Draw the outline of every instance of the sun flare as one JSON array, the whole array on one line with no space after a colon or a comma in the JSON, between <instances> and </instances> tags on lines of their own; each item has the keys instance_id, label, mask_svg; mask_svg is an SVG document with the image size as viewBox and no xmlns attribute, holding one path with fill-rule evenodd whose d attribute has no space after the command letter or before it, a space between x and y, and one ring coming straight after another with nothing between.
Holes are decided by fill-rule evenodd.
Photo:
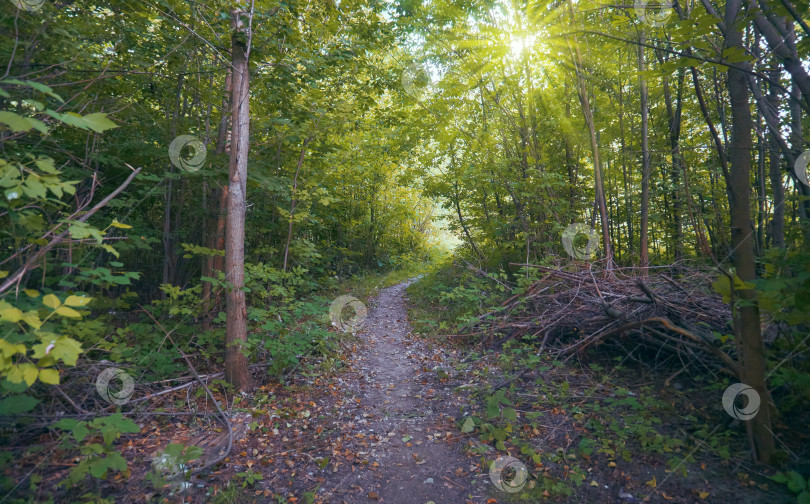
<instances>
[{"instance_id":1,"label":"sun flare","mask_svg":"<svg viewBox=\"0 0 810 504\"><path fill-rule=\"evenodd\" d=\"M513 35L510 39L509 45L510 45L512 57L519 58L523 56L525 52L531 50L536 41L536 35L532 34L526 34L524 35Z\"/></svg>"}]
</instances>

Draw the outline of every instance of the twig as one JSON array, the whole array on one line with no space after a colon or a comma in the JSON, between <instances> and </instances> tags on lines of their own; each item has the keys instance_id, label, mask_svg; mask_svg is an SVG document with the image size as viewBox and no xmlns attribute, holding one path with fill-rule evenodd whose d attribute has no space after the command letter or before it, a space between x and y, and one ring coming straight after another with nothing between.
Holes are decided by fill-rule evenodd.
<instances>
[{"instance_id":1,"label":"twig","mask_svg":"<svg viewBox=\"0 0 810 504\"><path fill-rule=\"evenodd\" d=\"M185 353L180 348L172 339L169 332L158 322L152 314L141 305L139 305L142 309L166 335L170 340L177 350L183 357L190 369L213 402L222 419L223 422L228 432L228 445L225 451L220 455L192 471L187 476L198 474L215 465L226 458L229 454L233 445L233 430L230 424L230 420L221 408L219 403L196 370ZM169 479L172 479L186 474L181 473Z\"/></svg>"},{"instance_id":2,"label":"twig","mask_svg":"<svg viewBox=\"0 0 810 504\"><path fill-rule=\"evenodd\" d=\"M35 254L17 271L8 277L4 283L0 287L0 295L12 286L20 281L28 269L37 261L41 258L52 248L64 240L70 230L69 226L44 246ZM106 205L130 184L130 183L140 172L142 168L133 169L133 170L126 180L118 187L86 213L77 220L79 222L84 222Z\"/></svg>"}]
</instances>

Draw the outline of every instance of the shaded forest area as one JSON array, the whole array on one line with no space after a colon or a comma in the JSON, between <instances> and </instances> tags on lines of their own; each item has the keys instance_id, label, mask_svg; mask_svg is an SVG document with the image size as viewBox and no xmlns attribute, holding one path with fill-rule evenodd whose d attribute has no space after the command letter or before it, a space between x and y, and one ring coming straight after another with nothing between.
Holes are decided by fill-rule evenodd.
<instances>
[{"instance_id":1,"label":"shaded forest area","mask_svg":"<svg viewBox=\"0 0 810 504\"><path fill-rule=\"evenodd\" d=\"M364 344L363 321L378 288L420 276L408 289L413 335L447 350L448 367L421 369L460 404L452 435L477 469L450 473L459 478L489 470L494 488L482 501L649 502L809 502L810 326L810 142L810 6L789 0L698 0L620 5L587 0L493 1L104 1L2 0L0 78L0 436L0 502L251 502L333 502L318 492L348 467L377 467L339 450L312 456L330 413L313 402L327 392L339 398L341 379ZM522 464L505 485L490 473L507 455ZM282 438L273 458L246 448L264 436ZM363 490L364 502L380 499L376 491ZM648 481L646 468L661 469Z\"/></svg>"}]
</instances>

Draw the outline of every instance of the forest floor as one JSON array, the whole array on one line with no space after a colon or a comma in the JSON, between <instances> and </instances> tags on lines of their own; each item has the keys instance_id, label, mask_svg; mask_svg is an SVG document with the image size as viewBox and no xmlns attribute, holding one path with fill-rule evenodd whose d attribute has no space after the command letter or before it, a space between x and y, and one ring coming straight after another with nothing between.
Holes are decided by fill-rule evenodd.
<instances>
[{"instance_id":1,"label":"forest floor","mask_svg":"<svg viewBox=\"0 0 810 504\"><path fill-rule=\"evenodd\" d=\"M363 503L373 502L404 503L449 503L484 502L489 480L486 469L464 452L469 436L460 434L454 419L468 399L453 391L442 377L448 361L457 352L434 345L412 336L404 293L410 281L382 289L370 303L368 316L343 372L326 380L316 379L303 411L282 423L287 429L276 429L270 438L282 441L274 443L263 435L248 436L239 443L245 459L258 459L257 468L265 476L251 487L252 493L264 497L274 496L278 502L296 502ZM286 449L267 462L268 457L256 457L267 452L268 445ZM246 461L229 469L236 473L247 468Z\"/></svg>"},{"instance_id":2,"label":"forest floor","mask_svg":"<svg viewBox=\"0 0 810 504\"><path fill-rule=\"evenodd\" d=\"M647 414L663 407L650 390L619 374L597 386L597 397L589 397L594 377L570 366L552 366L541 375L547 385L523 384L511 394L515 401L504 400L496 409L511 405L515 410L515 421L466 424L465 418L485 418L486 397L510 369L499 369L499 352L486 353L471 361L458 346L443 344L414 334L408 318L407 282L381 289L369 303L368 319L356 336L347 333L342 365L325 371L301 373L288 384L265 383L252 396L236 400L231 415L235 437L229 457L213 471L172 493L170 487L138 496L130 488L122 502L141 502L145 500L225 503L248 502L301 503L484 504L515 502L627 503L635 502L718 503L783 502L787 496L776 492L756 467L745 460L745 445L737 439L711 437L690 445L679 442L678 425L666 425L663 432ZM175 442L209 448L221 447L224 437L213 421L174 423L160 418L141 430L156 442L130 443L124 454L131 460L149 461L156 446L166 443L168 431ZM528 484L514 493L497 489L490 477L492 460L509 455L520 459L530 473ZM673 465L671 456L678 452L684 462ZM707 416L699 403L689 411ZM609 405L592 411L588 406L600 402ZM501 426L509 435L497 443ZM520 445L519 434L532 442ZM594 433L594 421L605 423ZM716 455L731 449L732 456Z\"/></svg>"}]
</instances>

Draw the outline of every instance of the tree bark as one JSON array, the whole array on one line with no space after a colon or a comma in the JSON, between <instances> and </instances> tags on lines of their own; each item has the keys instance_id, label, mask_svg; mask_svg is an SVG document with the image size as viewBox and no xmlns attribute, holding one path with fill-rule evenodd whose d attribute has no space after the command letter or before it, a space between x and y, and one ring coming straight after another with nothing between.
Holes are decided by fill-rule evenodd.
<instances>
[{"instance_id":1,"label":"tree bark","mask_svg":"<svg viewBox=\"0 0 810 504\"><path fill-rule=\"evenodd\" d=\"M679 67L674 107L668 78L664 78L664 92L668 121L669 136L672 162L671 180L673 187L671 193L673 220L674 259L677 263L683 259L683 240L682 207L680 189L680 176L683 171L682 166L684 161L680 151L680 141L682 118L682 105L683 85L685 77L682 68Z\"/></svg>"},{"instance_id":2,"label":"tree bark","mask_svg":"<svg viewBox=\"0 0 810 504\"><path fill-rule=\"evenodd\" d=\"M780 150L777 137L780 133L772 131L769 137L769 176L773 198L774 209L770 228L773 247L785 248L784 223L784 207L785 197L784 186L782 180ZM772 111L778 111L779 107L779 92L775 86L771 85L769 89L768 98L768 105ZM771 71L771 79L778 79L779 71Z\"/></svg>"},{"instance_id":3,"label":"tree bark","mask_svg":"<svg viewBox=\"0 0 810 504\"><path fill-rule=\"evenodd\" d=\"M750 178L752 147L751 132L753 125L750 108L747 75L744 71L732 67L727 70L728 86L732 115L731 172L730 200L733 259L737 275L744 282L753 282L756 276L753 234L750 211ZM755 289L737 289L736 294L744 304L735 309L735 330L742 352L741 380L756 390L762 400L759 412L749 423L756 455L759 461L768 463L773 459L774 441L771 428L771 413L765 379L764 345L760 327L760 318ZM742 48L742 34L737 24L741 0L728 0L726 4L725 21L726 28L725 49Z\"/></svg>"},{"instance_id":4,"label":"tree bark","mask_svg":"<svg viewBox=\"0 0 810 504\"><path fill-rule=\"evenodd\" d=\"M619 108L620 150L623 181L627 232L628 242L626 246L626 251L634 251L634 242L632 201L630 197L630 192L628 182L628 177L626 143L624 121L623 82L620 81L618 90Z\"/></svg>"},{"instance_id":5,"label":"tree bark","mask_svg":"<svg viewBox=\"0 0 810 504\"><path fill-rule=\"evenodd\" d=\"M229 189L227 201L227 223L225 245L225 261L226 279L231 285L227 295L226 314L227 318L226 339L225 377L240 392L249 392L253 389L247 356L243 353L247 339L246 304L244 288L244 251L246 204L247 163L249 148L249 83L248 46L244 38L246 34L241 17L243 13L234 8L231 12L233 22L232 29L232 63L233 69L231 110L232 108L232 140L229 171Z\"/></svg>"},{"instance_id":6,"label":"tree bark","mask_svg":"<svg viewBox=\"0 0 810 504\"><path fill-rule=\"evenodd\" d=\"M605 251L606 269L610 270L614 269L613 253L611 244L606 202L603 186L602 173L600 161L598 143L593 116L583 71L583 60L579 46L577 37L573 36L573 47L569 44L569 48L573 54L580 101L587 128L588 128L591 145L594 168L596 201L600 217L603 246ZM568 0L568 4L571 18L571 23L574 24L574 9L572 0Z\"/></svg>"},{"instance_id":7,"label":"tree bark","mask_svg":"<svg viewBox=\"0 0 810 504\"><path fill-rule=\"evenodd\" d=\"M173 234L171 228L174 186L172 177L168 179L164 199L165 205L162 240L164 254L163 259L162 283L167 284L172 284L174 280L177 261ZM171 121L171 136L173 140L177 135L177 125L179 118L181 97L184 78L184 73L179 73L176 86L175 99ZM169 174L174 173L174 165L170 163L169 168ZM162 296L165 297L165 291Z\"/></svg>"},{"instance_id":8,"label":"tree bark","mask_svg":"<svg viewBox=\"0 0 810 504\"><path fill-rule=\"evenodd\" d=\"M643 30L639 34L639 45L637 51L639 78L641 118L641 136L642 170L641 214L640 231L640 265L643 275L647 275L649 266L648 235L649 207L650 161L650 155L648 143L648 128L649 124L648 113L648 96L646 79L643 74L645 67L644 49L645 39L645 34Z\"/></svg>"},{"instance_id":9,"label":"tree bark","mask_svg":"<svg viewBox=\"0 0 810 504\"><path fill-rule=\"evenodd\" d=\"M810 76L802 65L802 61L797 56L795 41L780 34L786 32L786 21L784 17L774 14L770 9L762 11L756 0L748 0L750 12L755 13L754 22L758 30L765 38L772 53L782 61L784 67L791 76L793 82L797 87L804 100L803 108L810 111ZM728 30L733 29L726 20L726 26Z\"/></svg>"},{"instance_id":10,"label":"tree bark","mask_svg":"<svg viewBox=\"0 0 810 504\"><path fill-rule=\"evenodd\" d=\"M214 215L207 233L206 247L216 250L223 250L224 244L225 219L226 217L228 186L216 188L210 191L210 202L206 211L210 213L209 207L213 211ZM229 103L229 96L231 92L231 73L229 69L225 79L224 90L221 106L221 115L218 128L215 154L224 154L226 150L228 120L230 116ZM206 256L203 266L203 275L213 277L216 271L222 271L224 267L224 258L220 256ZM211 282L203 282L203 292L202 297L205 302L210 301L211 291ZM215 309L219 304L220 299L217 295L213 304L209 309Z\"/></svg>"}]
</instances>

